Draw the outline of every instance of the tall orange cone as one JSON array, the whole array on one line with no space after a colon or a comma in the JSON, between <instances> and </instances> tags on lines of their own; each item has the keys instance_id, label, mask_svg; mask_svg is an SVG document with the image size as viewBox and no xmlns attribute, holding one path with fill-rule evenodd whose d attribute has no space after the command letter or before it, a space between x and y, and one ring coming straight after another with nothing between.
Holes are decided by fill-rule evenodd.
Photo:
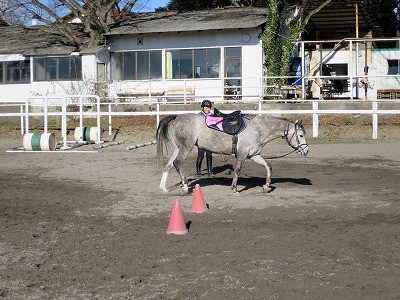
<instances>
[{"instance_id":1,"label":"tall orange cone","mask_svg":"<svg viewBox=\"0 0 400 300\"><path fill-rule=\"evenodd\" d=\"M208 212L208 208L205 201L202 191L199 184L196 184L195 187L193 195L193 199L191 208L191 212L197 213L201 213Z\"/></svg>"},{"instance_id":2,"label":"tall orange cone","mask_svg":"<svg viewBox=\"0 0 400 300\"><path fill-rule=\"evenodd\" d=\"M181 208L180 202L179 200L175 200L171 214L168 229L167 227L166 233L169 234L183 235L188 233L187 227L186 226Z\"/></svg>"}]
</instances>

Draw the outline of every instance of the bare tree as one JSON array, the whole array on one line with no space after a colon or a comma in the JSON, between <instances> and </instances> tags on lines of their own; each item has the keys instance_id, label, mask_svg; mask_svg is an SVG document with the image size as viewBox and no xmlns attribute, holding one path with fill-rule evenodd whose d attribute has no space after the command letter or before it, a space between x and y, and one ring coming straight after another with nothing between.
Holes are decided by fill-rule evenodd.
<instances>
[{"instance_id":1,"label":"bare tree","mask_svg":"<svg viewBox=\"0 0 400 300\"><path fill-rule=\"evenodd\" d=\"M132 9L138 0L56 0L52 1L30 0L6 0L2 5L2 10L3 19L12 21L12 24L18 23L22 25L26 25L28 19L37 21L46 25L47 30L61 35L65 38L68 44L75 46L79 49L84 45L93 46L99 43L103 34L109 31L109 25L114 22L126 17L130 14ZM78 27L72 20L79 20L80 24Z\"/></svg>"},{"instance_id":2,"label":"bare tree","mask_svg":"<svg viewBox=\"0 0 400 300\"><path fill-rule=\"evenodd\" d=\"M0 4L0 19L10 25L17 25L24 24L30 21L32 17L25 15L27 14L20 14L19 12L19 8L20 8L17 2L18 1L10 0L3 0Z\"/></svg>"}]
</instances>

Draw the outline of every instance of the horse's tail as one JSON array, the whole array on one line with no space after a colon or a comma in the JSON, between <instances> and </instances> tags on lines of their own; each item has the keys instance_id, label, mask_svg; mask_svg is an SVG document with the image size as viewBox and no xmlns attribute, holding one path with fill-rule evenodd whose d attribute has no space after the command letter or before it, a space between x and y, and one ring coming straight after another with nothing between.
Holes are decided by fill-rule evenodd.
<instances>
[{"instance_id":1,"label":"horse's tail","mask_svg":"<svg viewBox=\"0 0 400 300\"><path fill-rule=\"evenodd\" d=\"M161 171L164 165L164 144L166 147L167 153L168 155L168 149L171 142L170 143L170 138L168 134L169 123L174 120L178 116L176 115L171 115L161 120L158 126L156 134L157 148L156 164L158 172L159 171Z\"/></svg>"}]
</instances>

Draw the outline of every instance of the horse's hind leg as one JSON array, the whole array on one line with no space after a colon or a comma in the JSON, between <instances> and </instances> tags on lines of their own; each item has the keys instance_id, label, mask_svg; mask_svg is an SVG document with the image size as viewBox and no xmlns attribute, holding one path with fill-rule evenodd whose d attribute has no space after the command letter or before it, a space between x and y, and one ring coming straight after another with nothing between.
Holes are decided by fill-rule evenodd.
<instances>
[{"instance_id":1,"label":"horse's hind leg","mask_svg":"<svg viewBox=\"0 0 400 300\"><path fill-rule=\"evenodd\" d=\"M161 181L159 186L164 192L168 192L167 188L166 187L166 181L169 173L173 165L173 163L177 156L179 152L179 150L178 148L174 148L174 150L169 160L165 166L163 172Z\"/></svg>"},{"instance_id":2,"label":"horse's hind leg","mask_svg":"<svg viewBox=\"0 0 400 300\"><path fill-rule=\"evenodd\" d=\"M184 173L183 174L183 169L182 167L184 162L190 153L193 147L190 149L186 149L184 150L180 149L178 154L173 162L173 164L175 167L181 179L182 185L182 190L184 194L187 194L188 192L188 181Z\"/></svg>"},{"instance_id":3,"label":"horse's hind leg","mask_svg":"<svg viewBox=\"0 0 400 300\"><path fill-rule=\"evenodd\" d=\"M265 166L267 173L266 182L264 186L263 184L263 188L264 192L268 192L270 183L271 183L271 165L266 161L259 155L257 155L250 158L250 159L259 164Z\"/></svg>"}]
</instances>

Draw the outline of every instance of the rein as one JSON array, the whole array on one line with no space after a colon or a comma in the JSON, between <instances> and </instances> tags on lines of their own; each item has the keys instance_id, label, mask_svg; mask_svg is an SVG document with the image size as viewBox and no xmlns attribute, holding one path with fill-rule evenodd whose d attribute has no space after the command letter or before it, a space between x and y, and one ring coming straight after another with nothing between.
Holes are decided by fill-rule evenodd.
<instances>
[{"instance_id":1,"label":"rein","mask_svg":"<svg viewBox=\"0 0 400 300\"><path fill-rule=\"evenodd\" d=\"M294 136L296 133L296 139L298 143L298 145L291 151L285 154L277 156L267 157L264 159L275 159L284 157L289 155L295 152L296 150L297 152L299 148L308 144L301 144L297 135L297 130L298 124L295 124L295 129L290 139L288 138L289 132L289 128L290 122L287 122L284 132L284 134L282 138L285 138L286 136L286 140L290 146L290 141Z\"/></svg>"},{"instance_id":2,"label":"rein","mask_svg":"<svg viewBox=\"0 0 400 300\"><path fill-rule=\"evenodd\" d=\"M296 151L298 151L296 150L299 148L295 149L285 154L277 156L267 157L263 159L275 159L284 157L291 154Z\"/></svg>"}]
</instances>

